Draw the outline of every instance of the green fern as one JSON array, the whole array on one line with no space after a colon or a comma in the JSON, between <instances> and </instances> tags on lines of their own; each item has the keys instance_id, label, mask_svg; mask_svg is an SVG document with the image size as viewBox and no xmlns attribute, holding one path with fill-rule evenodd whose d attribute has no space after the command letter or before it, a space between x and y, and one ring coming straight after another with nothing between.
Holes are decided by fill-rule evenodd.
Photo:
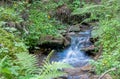
<instances>
[{"instance_id":1,"label":"green fern","mask_svg":"<svg viewBox=\"0 0 120 79\"><path fill-rule=\"evenodd\" d=\"M91 13L97 11L97 8L103 7L103 5L89 5L91 4L87 5L87 4L82 8L78 8L71 13L74 15L78 14L77 15L79 14L84 15L86 13Z\"/></svg>"},{"instance_id":2,"label":"green fern","mask_svg":"<svg viewBox=\"0 0 120 79\"><path fill-rule=\"evenodd\" d=\"M67 68L72 67L70 65L60 62L51 62L51 64L49 60L51 56L54 52L54 51L53 49L44 61L43 66L41 66L39 75L37 75L37 76L30 79L50 79L56 77L61 76L65 74L64 72L60 71L62 68Z\"/></svg>"},{"instance_id":3,"label":"green fern","mask_svg":"<svg viewBox=\"0 0 120 79\"><path fill-rule=\"evenodd\" d=\"M20 64L21 71L24 72L25 70L26 75L28 73L32 74L30 73L36 73L34 72L38 71L37 62L37 60L35 56L25 52L24 53L20 53L16 54L17 59L16 63L17 61L17 64Z\"/></svg>"},{"instance_id":4,"label":"green fern","mask_svg":"<svg viewBox=\"0 0 120 79\"><path fill-rule=\"evenodd\" d=\"M51 62L50 64L50 60L49 62L50 58L54 52L54 50L52 50L49 54L44 62L43 66L41 68L40 76L36 79L49 79L60 76L65 74L66 73L59 71L63 68L67 68L72 66L69 65L61 62Z\"/></svg>"},{"instance_id":5,"label":"green fern","mask_svg":"<svg viewBox=\"0 0 120 79\"><path fill-rule=\"evenodd\" d=\"M42 68L41 70L40 77L39 75L38 79L49 79L60 76L64 75L66 73L61 72L59 69L71 67L70 65L64 63L58 62L54 62L50 63L46 62L45 63Z\"/></svg>"}]
</instances>

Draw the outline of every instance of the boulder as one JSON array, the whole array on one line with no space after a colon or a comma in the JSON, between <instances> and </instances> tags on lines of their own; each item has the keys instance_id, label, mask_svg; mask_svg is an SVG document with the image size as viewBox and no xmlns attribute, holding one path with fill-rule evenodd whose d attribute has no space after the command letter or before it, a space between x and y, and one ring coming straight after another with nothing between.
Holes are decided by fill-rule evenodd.
<instances>
[{"instance_id":1,"label":"boulder","mask_svg":"<svg viewBox=\"0 0 120 79\"><path fill-rule=\"evenodd\" d=\"M71 76L79 76L80 75L89 73L91 71L92 67L91 65L86 65L86 66L74 68L67 68L63 69L64 72Z\"/></svg>"},{"instance_id":2,"label":"boulder","mask_svg":"<svg viewBox=\"0 0 120 79\"><path fill-rule=\"evenodd\" d=\"M97 79L98 77L97 75L97 78L94 78L94 74L91 72L92 68L92 66L90 65L86 65L86 66L74 68L64 68L63 71L64 72L68 74L61 76L57 78L53 78L56 79L91 79L91 76L93 79Z\"/></svg>"},{"instance_id":3,"label":"boulder","mask_svg":"<svg viewBox=\"0 0 120 79\"><path fill-rule=\"evenodd\" d=\"M69 32L80 32L80 27L76 25L73 25L75 26L71 26L69 29Z\"/></svg>"},{"instance_id":4,"label":"boulder","mask_svg":"<svg viewBox=\"0 0 120 79\"><path fill-rule=\"evenodd\" d=\"M84 31L91 28L90 25L84 24L83 25L79 25L81 31Z\"/></svg>"},{"instance_id":5,"label":"boulder","mask_svg":"<svg viewBox=\"0 0 120 79\"><path fill-rule=\"evenodd\" d=\"M40 39L39 45L46 45L47 48L47 46L52 47L52 46L55 47L60 47L58 46L63 47L69 45L70 43L66 38L62 36L56 37L49 35L45 35L47 36L42 36Z\"/></svg>"},{"instance_id":6,"label":"boulder","mask_svg":"<svg viewBox=\"0 0 120 79\"><path fill-rule=\"evenodd\" d=\"M67 30L68 34L70 32L77 32L84 31L91 28L90 25L84 24L80 25L82 24L78 24L70 26Z\"/></svg>"}]
</instances>

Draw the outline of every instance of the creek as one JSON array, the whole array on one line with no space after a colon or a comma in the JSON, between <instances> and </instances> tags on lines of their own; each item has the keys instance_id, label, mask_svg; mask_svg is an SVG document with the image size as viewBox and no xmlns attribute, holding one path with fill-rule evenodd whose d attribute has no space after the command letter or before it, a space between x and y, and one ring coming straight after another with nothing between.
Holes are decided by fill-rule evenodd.
<instances>
[{"instance_id":1,"label":"creek","mask_svg":"<svg viewBox=\"0 0 120 79\"><path fill-rule=\"evenodd\" d=\"M91 45L93 44L90 42L91 33L91 29L89 29L84 31L83 31L73 35L71 35L71 44L67 49L66 47L63 51L57 52L55 52L52 56L50 60L51 62L54 61L67 63L73 66L74 67L81 67L89 64L89 60L91 59L84 50L81 49L83 49L90 46Z\"/></svg>"}]
</instances>

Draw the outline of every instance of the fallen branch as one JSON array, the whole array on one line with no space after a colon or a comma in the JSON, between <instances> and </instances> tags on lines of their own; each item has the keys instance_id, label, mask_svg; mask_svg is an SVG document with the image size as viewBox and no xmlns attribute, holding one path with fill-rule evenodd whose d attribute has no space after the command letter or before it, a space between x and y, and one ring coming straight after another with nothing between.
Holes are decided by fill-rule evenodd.
<instances>
[{"instance_id":1,"label":"fallen branch","mask_svg":"<svg viewBox=\"0 0 120 79\"><path fill-rule=\"evenodd\" d=\"M108 72L116 70L118 68L112 68L108 70L103 73L98 79L102 79Z\"/></svg>"}]
</instances>

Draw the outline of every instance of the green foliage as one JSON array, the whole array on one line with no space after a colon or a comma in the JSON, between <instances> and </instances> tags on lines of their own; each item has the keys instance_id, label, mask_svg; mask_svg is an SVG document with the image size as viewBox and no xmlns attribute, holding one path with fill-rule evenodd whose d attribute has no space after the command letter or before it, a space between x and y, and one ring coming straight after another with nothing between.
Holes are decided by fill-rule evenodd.
<instances>
[{"instance_id":1,"label":"green foliage","mask_svg":"<svg viewBox=\"0 0 120 79\"><path fill-rule=\"evenodd\" d=\"M73 0L72 4L69 4L72 10L76 10L75 9L83 7L83 5L86 3L83 1L77 0Z\"/></svg>"},{"instance_id":2,"label":"green foliage","mask_svg":"<svg viewBox=\"0 0 120 79\"><path fill-rule=\"evenodd\" d=\"M20 53L16 54L17 59L16 62L15 60L16 64L20 64L20 72L24 75L30 73L28 74L34 73L38 71L37 64L37 60L35 56L28 53L23 52L25 53Z\"/></svg>"},{"instance_id":3,"label":"green foliage","mask_svg":"<svg viewBox=\"0 0 120 79\"><path fill-rule=\"evenodd\" d=\"M0 46L1 44L0 48L0 52L1 56L0 54L0 59L6 55L10 55L13 56L13 54L21 52L26 52L27 50L25 45L23 44L25 43L21 43L23 42L18 39L20 38L14 38L16 37L12 34L11 34L4 30L0 28Z\"/></svg>"},{"instance_id":4,"label":"green foliage","mask_svg":"<svg viewBox=\"0 0 120 79\"><path fill-rule=\"evenodd\" d=\"M84 7L83 8L79 8L72 13L75 14L79 14L86 15L84 14L89 13L90 15L90 17L83 21L85 21L89 22L87 21L97 20L99 21L98 26L94 32L95 33L94 35L95 37L99 37L99 42L98 40L99 45L102 45L103 49L103 53L99 60L93 63L96 68L96 72L99 74L100 74L113 67L119 68L117 72L111 72L111 74L116 76L119 79L120 71L119 73L120 69L120 63L119 61L120 57L119 53L120 51L119 46L120 48L120 34L119 36L120 32L120 21L119 16L120 8L119 4L120 6L120 0L102 0L101 4L100 5L90 4L84 5ZM119 75L116 75L117 74Z\"/></svg>"},{"instance_id":5,"label":"green foliage","mask_svg":"<svg viewBox=\"0 0 120 79\"><path fill-rule=\"evenodd\" d=\"M45 35L43 36L48 35L53 35L53 36L57 35L57 28L56 30L55 26L51 25L49 22L47 14L45 13L40 12L32 10L32 13L30 19L31 17L31 21L33 21L33 25L32 23L29 27L29 35L27 36L25 36L27 42L29 46L34 46L40 42L39 40L42 35Z\"/></svg>"},{"instance_id":6,"label":"green foliage","mask_svg":"<svg viewBox=\"0 0 120 79\"><path fill-rule=\"evenodd\" d=\"M54 50L52 50L47 57L43 64L43 65L40 70L41 72L40 71L40 76L37 77L37 79L49 79L54 78L60 76L65 75L65 73L61 71L63 67L64 68L69 68L73 67L68 64L60 62L52 62L50 64L50 60L49 62L51 56L54 52Z\"/></svg>"},{"instance_id":7,"label":"green foliage","mask_svg":"<svg viewBox=\"0 0 120 79\"><path fill-rule=\"evenodd\" d=\"M38 79L49 79L60 76L65 75L63 74L66 74L61 71L60 70L60 69L65 68L72 67L67 64L59 62L55 62L49 63L50 62L45 62L41 70L40 77L39 75Z\"/></svg>"},{"instance_id":8,"label":"green foliage","mask_svg":"<svg viewBox=\"0 0 120 79\"><path fill-rule=\"evenodd\" d=\"M119 46L120 42L120 36L119 34L120 32L119 33L120 28L119 30L120 25L119 21L115 19L111 19L113 20L104 20L100 22L101 27L102 31L100 36L99 34L100 39L99 41L100 43L103 47L103 55L101 56L101 60L100 58L95 64L97 73L98 72L99 73L101 73L113 67L119 68L118 69L119 71L120 67L120 63L119 60L120 56L119 54L120 50L119 48L120 44ZM115 73L120 74L120 72L111 72L115 74L117 74Z\"/></svg>"},{"instance_id":9,"label":"green foliage","mask_svg":"<svg viewBox=\"0 0 120 79\"><path fill-rule=\"evenodd\" d=\"M0 75L6 79L29 79L33 77L34 75L35 77L36 72L37 74L39 70L37 69L39 69L36 64L37 61L35 57L34 56L24 52L25 53L20 53L16 54L16 58L12 59L11 58L10 56L5 56L0 62Z\"/></svg>"},{"instance_id":10,"label":"green foliage","mask_svg":"<svg viewBox=\"0 0 120 79\"><path fill-rule=\"evenodd\" d=\"M14 9L10 8L6 7L8 8L0 7L0 21L8 22L9 21L18 22L22 21L22 19L19 15L19 13L15 12Z\"/></svg>"},{"instance_id":11,"label":"green foliage","mask_svg":"<svg viewBox=\"0 0 120 79\"><path fill-rule=\"evenodd\" d=\"M24 52L28 52L26 47L22 41L20 41L20 39L15 37L13 34L9 33L6 31L0 28L0 76L1 74L0 78L7 79L25 79L32 76L33 78L33 75L32 74L36 72L37 72L37 67L35 67L36 60L34 56L30 55L27 53Z\"/></svg>"},{"instance_id":12,"label":"green foliage","mask_svg":"<svg viewBox=\"0 0 120 79\"><path fill-rule=\"evenodd\" d=\"M30 14L30 20L29 18L30 22L30 26L28 27L29 31L29 36L28 34L24 34L23 37L26 41L26 44L31 47L32 46L34 46L39 43L41 43L44 41L39 41L39 39L43 36L49 35L58 36L60 35L57 28L58 25L53 24L55 23L55 20L50 17L52 16L48 15L48 13L43 10L38 10L39 7L37 5L39 4L35 3L37 4L33 7L34 4L30 6L34 8L31 8L29 12Z\"/></svg>"}]
</instances>

